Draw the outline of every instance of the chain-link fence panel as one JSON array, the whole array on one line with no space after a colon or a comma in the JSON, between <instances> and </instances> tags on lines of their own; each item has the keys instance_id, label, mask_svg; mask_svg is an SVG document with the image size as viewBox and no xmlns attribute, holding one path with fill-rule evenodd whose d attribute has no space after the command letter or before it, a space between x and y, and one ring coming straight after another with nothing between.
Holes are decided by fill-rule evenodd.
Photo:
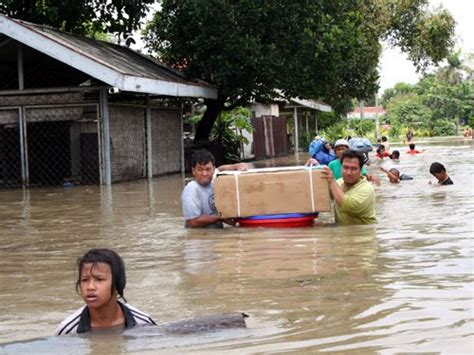
<instances>
[{"instance_id":1,"label":"chain-link fence panel","mask_svg":"<svg viewBox=\"0 0 474 355\"><path fill-rule=\"evenodd\" d=\"M81 105L68 104L64 105L47 105L25 108L27 157L28 167L28 186L64 185L64 186L99 183L99 157L97 119L98 115L96 105Z\"/></svg>"},{"instance_id":2,"label":"chain-link fence panel","mask_svg":"<svg viewBox=\"0 0 474 355\"><path fill-rule=\"evenodd\" d=\"M18 107L13 109L0 109L0 188L7 187L22 187L21 155L20 134L19 124L20 122L20 112Z\"/></svg>"},{"instance_id":3,"label":"chain-link fence panel","mask_svg":"<svg viewBox=\"0 0 474 355\"><path fill-rule=\"evenodd\" d=\"M152 107L149 131L151 142L149 149L150 157L147 157L147 145L146 106L134 103L109 103L108 108L108 125L104 124L99 107L103 107L96 93L61 93L51 94L0 96L0 187L66 186L103 183L107 176L107 163L110 162L111 181L116 182L144 178L147 174L147 159L150 159L152 174L157 175L179 172L181 164L182 134L180 109ZM110 140L109 156L104 141L107 134Z\"/></svg>"}]
</instances>

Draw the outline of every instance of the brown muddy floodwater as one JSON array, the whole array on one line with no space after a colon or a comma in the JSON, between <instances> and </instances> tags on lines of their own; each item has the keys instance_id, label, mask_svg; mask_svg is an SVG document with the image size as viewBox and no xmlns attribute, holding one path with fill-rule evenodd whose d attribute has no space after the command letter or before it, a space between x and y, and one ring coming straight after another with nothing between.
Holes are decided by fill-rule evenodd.
<instances>
[{"instance_id":1,"label":"brown muddy floodwater","mask_svg":"<svg viewBox=\"0 0 474 355\"><path fill-rule=\"evenodd\" d=\"M319 219L322 225L296 229L258 229L226 228L222 230L184 230L179 197L185 180L179 175L114 185L109 189L96 186L0 191L0 353L67 353L71 354L158 353L259 353L284 352L305 353L323 351L342 353L395 353L400 352L473 353L474 313L473 181L474 171L473 141L453 138L419 141L418 146L427 150L419 156L408 156L402 146L400 170L415 179L391 186L383 176L382 185L376 188L378 226L334 227L332 213L323 213ZM124 295L131 304L148 313L160 324L199 316L239 311L249 313L248 328L175 336L159 334L155 329L137 329L118 335L51 337L59 323L83 303L74 288L76 275L75 259L92 247L108 247L117 250L126 261L128 282ZM434 161L444 162L455 184L451 186L430 186L429 164ZM257 168L264 165L293 165L304 162L306 153L297 157L256 163ZM381 164L373 162L370 170Z\"/></svg>"}]
</instances>

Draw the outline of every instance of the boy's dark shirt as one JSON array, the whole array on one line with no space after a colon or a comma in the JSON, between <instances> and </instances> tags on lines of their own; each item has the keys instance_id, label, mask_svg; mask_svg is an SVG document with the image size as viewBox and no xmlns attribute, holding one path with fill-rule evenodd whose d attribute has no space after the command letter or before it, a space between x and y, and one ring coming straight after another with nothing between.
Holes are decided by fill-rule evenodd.
<instances>
[{"instance_id":1,"label":"boy's dark shirt","mask_svg":"<svg viewBox=\"0 0 474 355\"><path fill-rule=\"evenodd\" d=\"M441 183L441 185L452 185L454 184L450 177L449 176L446 180Z\"/></svg>"}]
</instances>

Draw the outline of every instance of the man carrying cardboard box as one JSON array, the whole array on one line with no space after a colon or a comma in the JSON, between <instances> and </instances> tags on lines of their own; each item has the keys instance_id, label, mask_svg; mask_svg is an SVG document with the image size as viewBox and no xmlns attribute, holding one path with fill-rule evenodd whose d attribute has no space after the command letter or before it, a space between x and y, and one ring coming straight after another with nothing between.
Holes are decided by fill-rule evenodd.
<instances>
[{"instance_id":1,"label":"man carrying cardboard box","mask_svg":"<svg viewBox=\"0 0 474 355\"><path fill-rule=\"evenodd\" d=\"M336 223L344 225L367 224L373 224L377 223L375 208L375 192L373 187L361 173L364 161L364 157L358 152L351 150L345 150L341 157L342 169L342 178L336 181L332 171L327 167L323 167L323 177L328 180L330 190L334 200L335 215Z\"/></svg>"},{"instance_id":2,"label":"man carrying cardboard box","mask_svg":"<svg viewBox=\"0 0 474 355\"><path fill-rule=\"evenodd\" d=\"M199 150L194 153L192 157L192 173L195 179L185 186L181 196L182 208L185 221L185 227L198 228L223 228L223 223L235 225L235 219L222 219L217 215L217 211L214 200L214 179L216 171L233 170L248 170L248 164L246 163L223 165L216 170L215 165L215 158L211 153L205 150Z\"/></svg>"}]
</instances>

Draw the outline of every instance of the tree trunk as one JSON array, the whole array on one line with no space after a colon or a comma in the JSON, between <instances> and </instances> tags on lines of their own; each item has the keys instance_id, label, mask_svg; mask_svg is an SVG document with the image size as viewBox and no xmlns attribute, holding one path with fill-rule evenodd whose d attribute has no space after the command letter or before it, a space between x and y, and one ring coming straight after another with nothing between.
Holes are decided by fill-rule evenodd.
<instances>
[{"instance_id":1,"label":"tree trunk","mask_svg":"<svg viewBox=\"0 0 474 355\"><path fill-rule=\"evenodd\" d=\"M206 99L203 101L207 108L202 118L197 127L194 142L196 143L205 141L209 141L209 137L213 126L216 120L219 113L224 107L225 102L225 98L220 97L216 100Z\"/></svg>"}]
</instances>

